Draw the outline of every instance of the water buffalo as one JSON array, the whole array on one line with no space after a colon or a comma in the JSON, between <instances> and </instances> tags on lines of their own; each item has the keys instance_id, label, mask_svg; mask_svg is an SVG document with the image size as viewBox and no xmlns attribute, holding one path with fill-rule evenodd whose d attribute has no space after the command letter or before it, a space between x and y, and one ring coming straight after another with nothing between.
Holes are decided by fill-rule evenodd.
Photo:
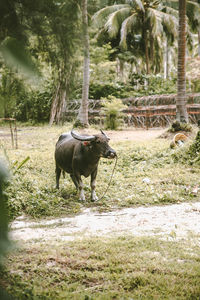
<instances>
[{"instance_id":1,"label":"water buffalo","mask_svg":"<svg viewBox=\"0 0 200 300\"><path fill-rule=\"evenodd\" d=\"M87 177L91 175L91 200L94 201L98 200L95 190L98 165L99 161L101 157L108 158L113 158L117 156L115 150L110 147L108 143L109 139L105 133L101 129L101 134L95 135L80 135L72 131L68 133L62 134L59 138L56 144L55 154L56 170L56 187L59 188L59 183L60 175L62 170L70 174L72 180L76 187L80 192L80 200L84 202L85 198L81 176Z\"/></svg>"}]
</instances>

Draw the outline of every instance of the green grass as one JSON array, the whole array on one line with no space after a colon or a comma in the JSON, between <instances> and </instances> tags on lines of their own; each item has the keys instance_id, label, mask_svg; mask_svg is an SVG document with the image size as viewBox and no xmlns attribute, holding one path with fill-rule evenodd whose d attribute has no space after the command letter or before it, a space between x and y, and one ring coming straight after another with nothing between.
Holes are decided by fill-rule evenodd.
<instances>
[{"instance_id":1,"label":"green grass","mask_svg":"<svg viewBox=\"0 0 200 300\"><path fill-rule=\"evenodd\" d=\"M90 178L84 179L85 186L86 200L84 203L80 203L75 188L68 175L60 180L60 190L55 190L55 175L54 152L55 144L59 135L64 131L68 131L71 127L68 125L65 127L50 127L46 126L34 127L21 127L19 133L19 150L12 150L10 140L8 137L2 142L2 155L4 148L9 159L11 167L15 170L26 157L31 157L22 168L17 171L15 175L11 177L11 183L7 190L9 197L9 203L10 213L12 217L22 214L26 214L36 218L46 216L59 216L79 212L82 207L96 207L100 210L109 210L116 208L131 206L148 205L158 205L197 200L198 195L193 195L192 191L194 187L200 185L200 167L197 165L192 165L182 159L185 154L185 148L172 150L169 147L169 141L164 139L159 139L149 140L145 142L126 141L110 142L111 146L118 152L118 162L111 185L106 195L101 201L94 203L90 202ZM114 160L101 159L97 179L97 193L100 197L106 189L114 166ZM146 183L144 178L148 178L150 182Z\"/></svg>"},{"instance_id":2,"label":"green grass","mask_svg":"<svg viewBox=\"0 0 200 300\"><path fill-rule=\"evenodd\" d=\"M53 241L46 243L36 240L24 243L21 248L13 249L7 258L4 270L0 270L0 284L16 299L23 300L27 299L34 300L60 300L65 299L84 300L139 299L174 300L178 299L193 300L200 299L199 236L192 235L186 239L179 240L172 236L167 240L150 237L121 236L116 238L90 238L76 239L72 242L63 242ZM198 201L199 196L192 193L193 188L200 185L199 165L192 164L187 158L186 152L189 146L173 150L169 149L169 141L162 139L149 140L144 142L122 141L115 142L111 141L111 145L118 153L118 162L112 183L104 199L95 203L90 202L89 179L84 179L85 184L86 202L80 203L74 187L68 176L61 180L61 187L58 192L55 187L54 147L58 137L63 131L69 130L71 126L61 127L22 127L19 133L19 150L12 150L10 141L7 136L1 143L2 156L5 151L14 174L6 192L9 197L9 205L11 218L23 214L36 218L51 216L52 217L77 213L84 207L95 207L101 211L111 210L117 208L144 205L160 205L174 203ZM100 197L107 187L115 161L101 159L97 180L97 193ZM31 157L18 171L17 168L26 157ZM144 182L147 177L150 183Z\"/></svg>"},{"instance_id":3,"label":"green grass","mask_svg":"<svg viewBox=\"0 0 200 300\"><path fill-rule=\"evenodd\" d=\"M1 274L1 280L2 284L10 294L21 300L26 299L56 299L60 300L69 299L103 299L107 300L112 299L162 299L199 299L200 295L200 287L199 248L198 243L193 240L171 241L164 241L153 238L144 237L140 238L125 236L123 237L106 239L96 238L80 240L51 245L45 244L26 245L26 247L9 256L6 269Z\"/></svg>"}]
</instances>

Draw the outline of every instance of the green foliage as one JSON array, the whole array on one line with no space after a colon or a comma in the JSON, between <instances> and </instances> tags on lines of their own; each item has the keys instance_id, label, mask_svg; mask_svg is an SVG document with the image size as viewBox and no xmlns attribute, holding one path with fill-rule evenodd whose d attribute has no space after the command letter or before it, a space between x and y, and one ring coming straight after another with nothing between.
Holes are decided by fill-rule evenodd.
<instances>
[{"instance_id":1,"label":"green foliage","mask_svg":"<svg viewBox=\"0 0 200 300\"><path fill-rule=\"evenodd\" d=\"M181 123L178 121L174 121L176 122L173 122L168 130L170 132L176 132L181 131L190 132L192 131L192 127L191 124L187 123Z\"/></svg>"},{"instance_id":2,"label":"green foliage","mask_svg":"<svg viewBox=\"0 0 200 300\"><path fill-rule=\"evenodd\" d=\"M19 101L16 105L15 109L13 109L13 113L12 114L18 121L27 122L37 123L48 122L50 114L51 105L53 93L53 91L52 87L47 84L43 90L37 90L29 91L27 94L27 98L23 101Z\"/></svg>"},{"instance_id":3,"label":"green foliage","mask_svg":"<svg viewBox=\"0 0 200 300\"><path fill-rule=\"evenodd\" d=\"M197 93L200 91L200 79L195 78L192 80L191 81L192 88L191 86L192 89L192 92Z\"/></svg>"},{"instance_id":4,"label":"green foliage","mask_svg":"<svg viewBox=\"0 0 200 300\"><path fill-rule=\"evenodd\" d=\"M186 72L187 76L186 79L190 82L190 86L191 92L198 93L199 93L200 89L200 63L199 56L195 56L197 57L189 58L187 61L187 63L186 68L187 66ZM198 45L198 42L196 42L196 45Z\"/></svg>"},{"instance_id":5,"label":"green foliage","mask_svg":"<svg viewBox=\"0 0 200 300\"><path fill-rule=\"evenodd\" d=\"M18 121L27 122L27 121L35 123L42 122L47 122L49 118L52 99L53 93L53 88L52 83L44 82L44 87L39 87L34 89L27 86L25 82L18 76L12 72L7 69L2 69L2 76L0 84L0 99L1 113L0 117L15 117Z\"/></svg>"},{"instance_id":6,"label":"green foliage","mask_svg":"<svg viewBox=\"0 0 200 300\"><path fill-rule=\"evenodd\" d=\"M186 153L186 157L190 160L191 164L196 164L194 165L199 164L200 166L200 131L198 131L196 137L194 141L190 146L187 152Z\"/></svg>"},{"instance_id":7,"label":"green foliage","mask_svg":"<svg viewBox=\"0 0 200 300\"><path fill-rule=\"evenodd\" d=\"M43 122L48 120L52 100L52 96L56 89L58 95L63 94L58 89L59 86L62 91L66 92L68 98L74 81L76 68L78 64L77 59L73 59L76 53L75 45L80 43L79 3L75 1L66 1L62 0L58 3L53 0L45 0L30 2L24 2L17 6L14 0L9 1L9 10L5 1L3 0L1 4L0 21L2 30L0 35L1 49L2 55L4 60L2 64L6 64L14 71L29 73L30 77L36 73L36 66L35 62L37 62L37 66L47 79L46 70L50 71L50 77L53 78L50 84L53 88L47 96L48 84L39 92L31 91L30 93L26 91L21 92L23 96L16 92L10 98L12 88L8 90L8 97L2 96L4 104L0 108L3 116L15 116L21 121ZM36 77L38 90L42 88L38 86L38 78ZM12 27L10 22L12 18Z\"/></svg>"},{"instance_id":8,"label":"green foliage","mask_svg":"<svg viewBox=\"0 0 200 300\"><path fill-rule=\"evenodd\" d=\"M15 75L15 74L7 69L1 69L1 73L2 75L0 83L0 102L1 108L0 113L0 117L11 117L13 116L13 112L16 107L18 101L22 102L25 101L27 94L23 81L16 76Z\"/></svg>"},{"instance_id":9,"label":"green foliage","mask_svg":"<svg viewBox=\"0 0 200 300\"><path fill-rule=\"evenodd\" d=\"M125 3L122 0L119 5L115 3L100 10L94 14L93 19L99 28L98 36L103 37L103 40L109 40L118 51L119 53L121 49L127 49L135 55L138 59L149 65L149 59L152 66L152 70L156 73L162 68L161 66L163 58L163 43L167 37L172 42L177 35L178 21L177 14L172 14L172 8L169 14L166 8L166 3L162 3L153 1L129 1ZM147 47L149 52L154 54L147 57L145 50L145 46ZM144 34L148 29L148 35Z\"/></svg>"},{"instance_id":10,"label":"green foliage","mask_svg":"<svg viewBox=\"0 0 200 300\"><path fill-rule=\"evenodd\" d=\"M111 96L118 97L123 97L123 93L125 92L123 89L123 85L121 84L109 83L101 83L95 82L97 83L91 83L90 85L89 94L89 98L92 99L99 99Z\"/></svg>"},{"instance_id":11,"label":"green foliage","mask_svg":"<svg viewBox=\"0 0 200 300\"><path fill-rule=\"evenodd\" d=\"M118 128L123 117L122 110L124 110L126 107L127 106L123 104L121 100L116 98L112 96L109 96L107 99L103 99L103 103L102 103L104 108L102 112L106 114L106 119L105 126L106 124L106 129L110 129L114 130L118 129Z\"/></svg>"},{"instance_id":12,"label":"green foliage","mask_svg":"<svg viewBox=\"0 0 200 300\"><path fill-rule=\"evenodd\" d=\"M138 94L143 95L165 94L177 93L176 92L177 87L176 84L176 78L168 79L164 79L162 75L161 74L153 75L154 74L148 75L144 74L132 73L129 79L130 83Z\"/></svg>"},{"instance_id":13,"label":"green foliage","mask_svg":"<svg viewBox=\"0 0 200 300\"><path fill-rule=\"evenodd\" d=\"M5 160L4 162L1 158L0 163L0 271L1 273L4 269L5 261L5 256L7 256L7 253L10 247L11 247L11 243L8 235L9 227L8 228L9 222L8 200L8 199L7 195L5 191L8 184L9 177L10 175L7 167L5 164ZM7 294L8 293L5 291L5 287L6 286L2 285L1 279L2 281L2 276L0 276L0 299L5 300L14 300L12 299L14 298Z\"/></svg>"},{"instance_id":14,"label":"green foliage","mask_svg":"<svg viewBox=\"0 0 200 300\"><path fill-rule=\"evenodd\" d=\"M8 220L7 201L8 201L5 191L6 184L8 180L8 171L5 165L1 159L0 164L0 269L2 266L3 256L4 256L7 250L9 245L8 236Z\"/></svg>"},{"instance_id":15,"label":"green foliage","mask_svg":"<svg viewBox=\"0 0 200 300\"><path fill-rule=\"evenodd\" d=\"M125 83L120 82L110 81L109 76L104 76L104 82L100 81L92 81L90 85L89 96L90 99L98 99L107 97L110 95L121 99L131 97L137 97L146 95L163 94L169 94L176 93L177 86L176 83L176 79L165 79L160 75L149 75L133 73L130 76L129 80ZM76 95L78 99L81 95Z\"/></svg>"},{"instance_id":16,"label":"green foliage","mask_svg":"<svg viewBox=\"0 0 200 300\"><path fill-rule=\"evenodd\" d=\"M200 166L200 131L198 131L195 138L193 142L187 143L185 146L178 149L173 154L172 152L172 157L174 161L175 162L179 162L181 163L190 165L196 167Z\"/></svg>"},{"instance_id":17,"label":"green foliage","mask_svg":"<svg viewBox=\"0 0 200 300\"><path fill-rule=\"evenodd\" d=\"M32 78L39 76L39 73L35 63L34 63L32 58L30 54L26 49L25 44L20 41L14 38L7 37L2 43L0 49L2 53L4 60L5 64L17 72L19 72L23 73L26 77Z\"/></svg>"}]
</instances>

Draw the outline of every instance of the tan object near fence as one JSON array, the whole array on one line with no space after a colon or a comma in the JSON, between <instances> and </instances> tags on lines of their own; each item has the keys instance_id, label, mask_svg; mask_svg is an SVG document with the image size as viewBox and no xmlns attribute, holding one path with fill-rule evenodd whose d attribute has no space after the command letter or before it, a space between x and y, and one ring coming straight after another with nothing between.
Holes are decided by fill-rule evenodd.
<instances>
[{"instance_id":1,"label":"tan object near fence","mask_svg":"<svg viewBox=\"0 0 200 300\"><path fill-rule=\"evenodd\" d=\"M188 138L185 134L181 133L177 133L173 138L173 139L170 144L170 148L173 148L177 146L183 146L184 143Z\"/></svg>"}]
</instances>

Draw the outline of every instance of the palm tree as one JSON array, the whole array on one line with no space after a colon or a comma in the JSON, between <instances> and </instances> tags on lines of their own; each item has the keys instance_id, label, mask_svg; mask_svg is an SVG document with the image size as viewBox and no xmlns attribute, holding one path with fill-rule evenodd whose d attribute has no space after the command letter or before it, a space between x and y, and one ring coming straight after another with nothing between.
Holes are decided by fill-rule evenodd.
<instances>
[{"instance_id":1,"label":"palm tree","mask_svg":"<svg viewBox=\"0 0 200 300\"><path fill-rule=\"evenodd\" d=\"M103 32L107 32L111 38L115 38L120 35L119 45L123 48L126 49L128 45L128 41L131 36L136 38L140 37L141 48L145 56L146 72L149 73L152 66L152 69L157 59L157 58L154 54L159 49L163 49L163 38L167 33L173 36L176 36L178 25L177 19L174 14L170 14L164 11L164 8L160 1L146 0L129 0L124 4L120 4L106 7L100 10L93 16L93 20L101 27Z\"/></svg>"},{"instance_id":2,"label":"palm tree","mask_svg":"<svg viewBox=\"0 0 200 300\"><path fill-rule=\"evenodd\" d=\"M184 123L188 123L188 116L186 106L186 71L185 73L186 65L186 0L179 0L179 28L178 49L178 84L177 89L178 89L177 93L176 108L176 117L177 121Z\"/></svg>"},{"instance_id":3,"label":"palm tree","mask_svg":"<svg viewBox=\"0 0 200 300\"><path fill-rule=\"evenodd\" d=\"M88 23L87 4L87 0L82 0L82 14L83 34L84 54L84 59L83 76L82 97L81 105L79 111L77 118L77 124L81 125L83 127L88 127L89 123L88 122L88 105L89 85L89 66L90 62L89 47L89 42Z\"/></svg>"},{"instance_id":4,"label":"palm tree","mask_svg":"<svg viewBox=\"0 0 200 300\"><path fill-rule=\"evenodd\" d=\"M186 5L186 13L188 18L188 22L190 27L193 32L197 34L198 46L198 56L200 56L200 2L197 3L197 1L187 1Z\"/></svg>"}]
</instances>

